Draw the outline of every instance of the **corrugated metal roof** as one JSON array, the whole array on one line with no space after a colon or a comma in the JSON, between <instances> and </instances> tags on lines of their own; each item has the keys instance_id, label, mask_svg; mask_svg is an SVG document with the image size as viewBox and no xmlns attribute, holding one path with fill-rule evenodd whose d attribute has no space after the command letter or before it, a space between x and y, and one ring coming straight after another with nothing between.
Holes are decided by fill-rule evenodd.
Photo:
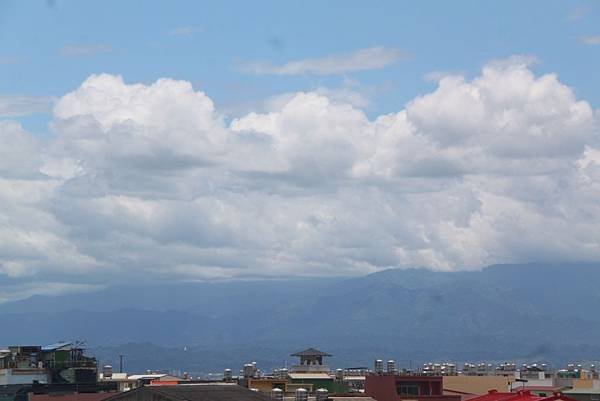
<instances>
[{"instance_id":1,"label":"corrugated metal roof","mask_svg":"<svg viewBox=\"0 0 600 401\"><path fill-rule=\"evenodd\" d=\"M72 343L68 342L61 342L57 343L51 344L41 347L42 351L53 351L62 348L66 346L72 345Z\"/></svg>"},{"instance_id":2,"label":"corrugated metal roof","mask_svg":"<svg viewBox=\"0 0 600 401\"><path fill-rule=\"evenodd\" d=\"M137 374L139 375L134 375L128 376L128 379L133 380L148 379L152 379L161 378L167 376L166 374Z\"/></svg>"}]
</instances>

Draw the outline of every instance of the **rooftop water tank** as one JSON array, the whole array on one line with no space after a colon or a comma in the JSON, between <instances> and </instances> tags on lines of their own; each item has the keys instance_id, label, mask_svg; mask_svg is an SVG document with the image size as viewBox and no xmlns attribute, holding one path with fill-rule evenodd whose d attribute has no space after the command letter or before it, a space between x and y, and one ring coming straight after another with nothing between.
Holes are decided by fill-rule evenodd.
<instances>
[{"instance_id":1,"label":"rooftop water tank","mask_svg":"<svg viewBox=\"0 0 600 401\"><path fill-rule=\"evenodd\" d=\"M316 401L325 401L328 397L328 390L323 388L319 388L316 392Z\"/></svg>"},{"instance_id":2,"label":"rooftop water tank","mask_svg":"<svg viewBox=\"0 0 600 401\"><path fill-rule=\"evenodd\" d=\"M308 401L308 392L306 389L302 388L298 388L295 393L295 401Z\"/></svg>"},{"instance_id":3,"label":"rooftop water tank","mask_svg":"<svg viewBox=\"0 0 600 401\"><path fill-rule=\"evenodd\" d=\"M396 372L396 364L394 360L389 360L388 359L386 369L387 367L387 373L390 374L395 374Z\"/></svg>"},{"instance_id":4,"label":"rooftop water tank","mask_svg":"<svg viewBox=\"0 0 600 401\"><path fill-rule=\"evenodd\" d=\"M111 365L106 365L102 367L103 378L108 379L112 378L113 373L113 369Z\"/></svg>"},{"instance_id":5,"label":"rooftop water tank","mask_svg":"<svg viewBox=\"0 0 600 401\"><path fill-rule=\"evenodd\" d=\"M282 389L278 388L273 388L271 392L271 398L276 401L283 401L284 399L284 392Z\"/></svg>"},{"instance_id":6,"label":"rooftop water tank","mask_svg":"<svg viewBox=\"0 0 600 401\"><path fill-rule=\"evenodd\" d=\"M243 368L243 376L246 378L250 378L254 377L255 370L255 366L251 364L245 364Z\"/></svg>"},{"instance_id":7,"label":"rooftop water tank","mask_svg":"<svg viewBox=\"0 0 600 401\"><path fill-rule=\"evenodd\" d=\"M377 374L382 374L383 372L383 360L379 359L376 359L374 362L374 372Z\"/></svg>"}]
</instances>

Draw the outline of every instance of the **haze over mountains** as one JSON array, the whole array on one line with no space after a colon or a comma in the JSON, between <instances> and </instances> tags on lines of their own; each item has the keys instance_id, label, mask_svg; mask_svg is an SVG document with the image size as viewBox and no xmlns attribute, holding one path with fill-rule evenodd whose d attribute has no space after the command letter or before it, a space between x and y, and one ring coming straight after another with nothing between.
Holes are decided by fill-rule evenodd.
<instances>
[{"instance_id":1,"label":"haze over mountains","mask_svg":"<svg viewBox=\"0 0 600 401\"><path fill-rule=\"evenodd\" d=\"M395 358L405 365L429 360L474 361L518 360L525 359L559 363L572 359L600 359L600 265L584 264L553 265L531 264L492 266L481 271L444 273L421 269L389 270L359 278L315 279L284 281L237 281L213 283L175 283L163 285L124 285L86 294L39 296L0 305L0 320L11 323L0 331L0 344L49 343L58 340L85 340L102 362L115 364L118 353L126 355L126 368L130 371L147 368L188 370L198 372L217 371L255 359L265 368L283 365L290 353L305 346L316 346L333 353L332 365L366 365L375 357Z\"/></svg>"}]
</instances>

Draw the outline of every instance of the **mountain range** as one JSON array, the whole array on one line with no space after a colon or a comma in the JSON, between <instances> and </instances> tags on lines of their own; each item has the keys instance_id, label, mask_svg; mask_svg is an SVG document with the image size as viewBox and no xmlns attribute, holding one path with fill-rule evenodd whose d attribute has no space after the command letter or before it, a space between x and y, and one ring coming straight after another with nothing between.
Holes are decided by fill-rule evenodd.
<instances>
[{"instance_id":1,"label":"mountain range","mask_svg":"<svg viewBox=\"0 0 600 401\"><path fill-rule=\"evenodd\" d=\"M0 331L0 345L49 343L61 340L85 340L90 350L101 362L118 366L118 354L124 354L126 371L142 371L148 369L181 370L202 373L240 367L244 362L257 361L264 370L292 363L291 353L312 346L331 352L330 364L334 366L370 366L373 358L395 358L401 366L409 367L429 360L461 362L534 361L559 364L572 360L595 361L600 360L600 264L542 264L496 265L477 271L439 272L423 269L392 269L361 277L349 278L177 283L158 285L120 285L85 294L34 297L0 305L0 321L9 323Z\"/></svg>"}]
</instances>

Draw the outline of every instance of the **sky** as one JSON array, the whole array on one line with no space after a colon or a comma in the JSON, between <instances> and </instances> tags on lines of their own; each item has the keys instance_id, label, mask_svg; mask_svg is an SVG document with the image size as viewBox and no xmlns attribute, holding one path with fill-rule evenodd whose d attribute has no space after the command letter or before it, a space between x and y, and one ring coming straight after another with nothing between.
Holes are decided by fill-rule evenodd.
<instances>
[{"instance_id":1,"label":"sky","mask_svg":"<svg viewBox=\"0 0 600 401\"><path fill-rule=\"evenodd\" d=\"M589 1L417 1L188 1L0 1L0 302L31 295L81 291L124 281L208 280L360 275L395 267L423 267L443 271L474 270L496 263L554 261L600 261L600 143L600 3Z\"/></svg>"}]
</instances>

